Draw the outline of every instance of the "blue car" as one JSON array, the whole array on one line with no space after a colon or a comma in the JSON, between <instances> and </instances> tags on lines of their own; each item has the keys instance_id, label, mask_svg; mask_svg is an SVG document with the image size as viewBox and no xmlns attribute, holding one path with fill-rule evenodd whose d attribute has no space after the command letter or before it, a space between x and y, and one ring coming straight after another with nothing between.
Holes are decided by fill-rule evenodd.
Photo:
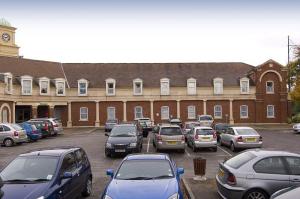
<instances>
[{"instance_id":1,"label":"blue car","mask_svg":"<svg viewBox=\"0 0 300 199\"><path fill-rule=\"evenodd\" d=\"M129 155L124 158L116 172L111 169L107 170L107 175L111 177L111 180L101 196L101 199L174 199L183 199L183 195L180 186L180 175L184 173L184 168L177 168L175 164L167 154L142 154L140 155Z\"/></svg>"},{"instance_id":2,"label":"blue car","mask_svg":"<svg viewBox=\"0 0 300 199\"><path fill-rule=\"evenodd\" d=\"M0 174L3 181L3 186L1 189L4 193L2 199L71 199L76 198L81 195L83 196L87 196L91 195L92 189L92 175L90 163L84 150L81 148L60 147L62 148L48 149L21 154L6 167Z\"/></svg>"},{"instance_id":3,"label":"blue car","mask_svg":"<svg viewBox=\"0 0 300 199\"><path fill-rule=\"evenodd\" d=\"M26 132L27 136L30 141L36 141L42 137L42 135L38 129L37 131L37 128L33 125L27 122L25 122L17 124L22 127Z\"/></svg>"}]
</instances>

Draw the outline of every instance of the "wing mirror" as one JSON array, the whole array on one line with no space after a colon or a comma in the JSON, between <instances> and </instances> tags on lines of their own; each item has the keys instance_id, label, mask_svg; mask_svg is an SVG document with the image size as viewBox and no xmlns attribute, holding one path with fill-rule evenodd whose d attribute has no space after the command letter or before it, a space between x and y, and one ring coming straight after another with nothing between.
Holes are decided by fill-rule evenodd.
<instances>
[{"instance_id":1,"label":"wing mirror","mask_svg":"<svg viewBox=\"0 0 300 199\"><path fill-rule=\"evenodd\" d=\"M113 169L109 169L106 171L106 175L111 177L112 179L114 175L114 173Z\"/></svg>"},{"instance_id":2,"label":"wing mirror","mask_svg":"<svg viewBox=\"0 0 300 199\"><path fill-rule=\"evenodd\" d=\"M178 176L184 174L184 168L177 168L177 174Z\"/></svg>"}]
</instances>

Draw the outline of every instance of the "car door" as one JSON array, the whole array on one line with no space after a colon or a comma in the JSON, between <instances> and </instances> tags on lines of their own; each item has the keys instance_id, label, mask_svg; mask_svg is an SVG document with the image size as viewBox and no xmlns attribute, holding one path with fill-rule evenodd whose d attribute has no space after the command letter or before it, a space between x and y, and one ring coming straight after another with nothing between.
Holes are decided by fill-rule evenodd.
<instances>
[{"instance_id":1,"label":"car door","mask_svg":"<svg viewBox=\"0 0 300 199\"><path fill-rule=\"evenodd\" d=\"M231 134L233 130L230 128L228 128L224 134L221 134L221 140L223 144L229 145L230 144L230 140L229 142L230 138L230 134Z\"/></svg>"},{"instance_id":2,"label":"car door","mask_svg":"<svg viewBox=\"0 0 300 199\"><path fill-rule=\"evenodd\" d=\"M2 125L0 125L0 143L2 144L4 140L5 136L5 134L4 129Z\"/></svg>"},{"instance_id":3,"label":"car door","mask_svg":"<svg viewBox=\"0 0 300 199\"><path fill-rule=\"evenodd\" d=\"M82 149L79 149L74 152L75 154L76 159L78 167L78 183L80 187L80 190L78 191L82 192L83 188L84 190L86 180L88 179L89 171L89 162L88 162L86 154L84 153Z\"/></svg>"},{"instance_id":4,"label":"car door","mask_svg":"<svg viewBox=\"0 0 300 199\"><path fill-rule=\"evenodd\" d=\"M300 157L296 157L288 156L290 157L285 157L285 159L288 165L290 173L290 182L291 186L294 186L298 185L299 187L300 183Z\"/></svg>"}]
</instances>

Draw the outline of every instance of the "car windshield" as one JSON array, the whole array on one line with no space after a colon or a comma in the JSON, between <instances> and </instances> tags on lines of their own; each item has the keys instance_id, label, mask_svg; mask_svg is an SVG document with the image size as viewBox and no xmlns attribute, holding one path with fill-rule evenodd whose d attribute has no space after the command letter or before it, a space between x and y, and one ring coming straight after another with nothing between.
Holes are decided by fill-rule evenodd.
<instances>
[{"instance_id":1,"label":"car windshield","mask_svg":"<svg viewBox=\"0 0 300 199\"><path fill-rule=\"evenodd\" d=\"M214 131L211 129L197 129L196 133L198 134L196 135L213 135Z\"/></svg>"},{"instance_id":2,"label":"car windshield","mask_svg":"<svg viewBox=\"0 0 300 199\"><path fill-rule=\"evenodd\" d=\"M6 182L29 181L30 182L46 181L50 181L53 177L55 173L57 167L58 161L58 157L42 156L32 156L28 157L19 157L17 158L13 161L2 171L0 175L3 181Z\"/></svg>"},{"instance_id":3,"label":"car windshield","mask_svg":"<svg viewBox=\"0 0 300 199\"><path fill-rule=\"evenodd\" d=\"M241 153L231 158L225 162L225 164L233 168L237 169L249 161L255 158L256 157L253 153L249 152L243 152L245 153Z\"/></svg>"},{"instance_id":4,"label":"car windshield","mask_svg":"<svg viewBox=\"0 0 300 199\"><path fill-rule=\"evenodd\" d=\"M16 124L11 124L12 127L16 130L22 130L22 127L20 125Z\"/></svg>"},{"instance_id":5,"label":"car windshield","mask_svg":"<svg viewBox=\"0 0 300 199\"><path fill-rule=\"evenodd\" d=\"M161 129L160 134L163 135L182 135L182 132L180 128L176 127L165 127Z\"/></svg>"},{"instance_id":6,"label":"car windshield","mask_svg":"<svg viewBox=\"0 0 300 199\"><path fill-rule=\"evenodd\" d=\"M173 171L168 160L128 160L123 162L118 171L116 175L116 179L129 180L147 180L154 179L173 178L174 176Z\"/></svg>"},{"instance_id":7,"label":"car windshield","mask_svg":"<svg viewBox=\"0 0 300 199\"><path fill-rule=\"evenodd\" d=\"M110 134L111 137L132 137L136 136L136 130L135 126L115 126L112 130Z\"/></svg>"},{"instance_id":8,"label":"car windshield","mask_svg":"<svg viewBox=\"0 0 300 199\"><path fill-rule=\"evenodd\" d=\"M117 123L117 120L107 120L106 124L107 123Z\"/></svg>"},{"instance_id":9,"label":"car windshield","mask_svg":"<svg viewBox=\"0 0 300 199\"><path fill-rule=\"evenodd\" d=\"M258 135L258 133L253 129L236 129L237 133L240 135Z\"/></svg>"},{"instance_id":10,"label":"car windshield","mask_svg":"<svg viewBox=\"0 0 300 199\"><path fill-rule=\"evenodd\" d=\"M212 120L212 117L210 116L200 116L200 118L198 119L203 120Z\"/></svg>"},{"instance_id":11,"label":"car windshield","mask_svg":"<svg viewBox=\"0 0 300 199\"><path fill-rule=\"evenodd\" d=\"M198 123L190 123L186 124L186 129L191 129L196 126L200 126L200 124Z\"/></svg>"}]
</instances>

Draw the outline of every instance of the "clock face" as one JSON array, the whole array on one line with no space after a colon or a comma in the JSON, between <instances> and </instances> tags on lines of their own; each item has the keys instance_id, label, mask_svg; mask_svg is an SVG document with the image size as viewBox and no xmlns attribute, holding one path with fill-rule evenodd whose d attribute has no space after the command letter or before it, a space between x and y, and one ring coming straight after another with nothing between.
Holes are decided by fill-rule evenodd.
<instances>
[{"instance_id":1,"label":"clock face","mask_svg":"<svg viewBox=\"0 0 300 199\"><path fill-rule=\"evenodd\" d=\"M10 39L10 35L6 33L3 33L2 36L2 40L6 42L8 42Z\"/></svg>"}]
</instances>

